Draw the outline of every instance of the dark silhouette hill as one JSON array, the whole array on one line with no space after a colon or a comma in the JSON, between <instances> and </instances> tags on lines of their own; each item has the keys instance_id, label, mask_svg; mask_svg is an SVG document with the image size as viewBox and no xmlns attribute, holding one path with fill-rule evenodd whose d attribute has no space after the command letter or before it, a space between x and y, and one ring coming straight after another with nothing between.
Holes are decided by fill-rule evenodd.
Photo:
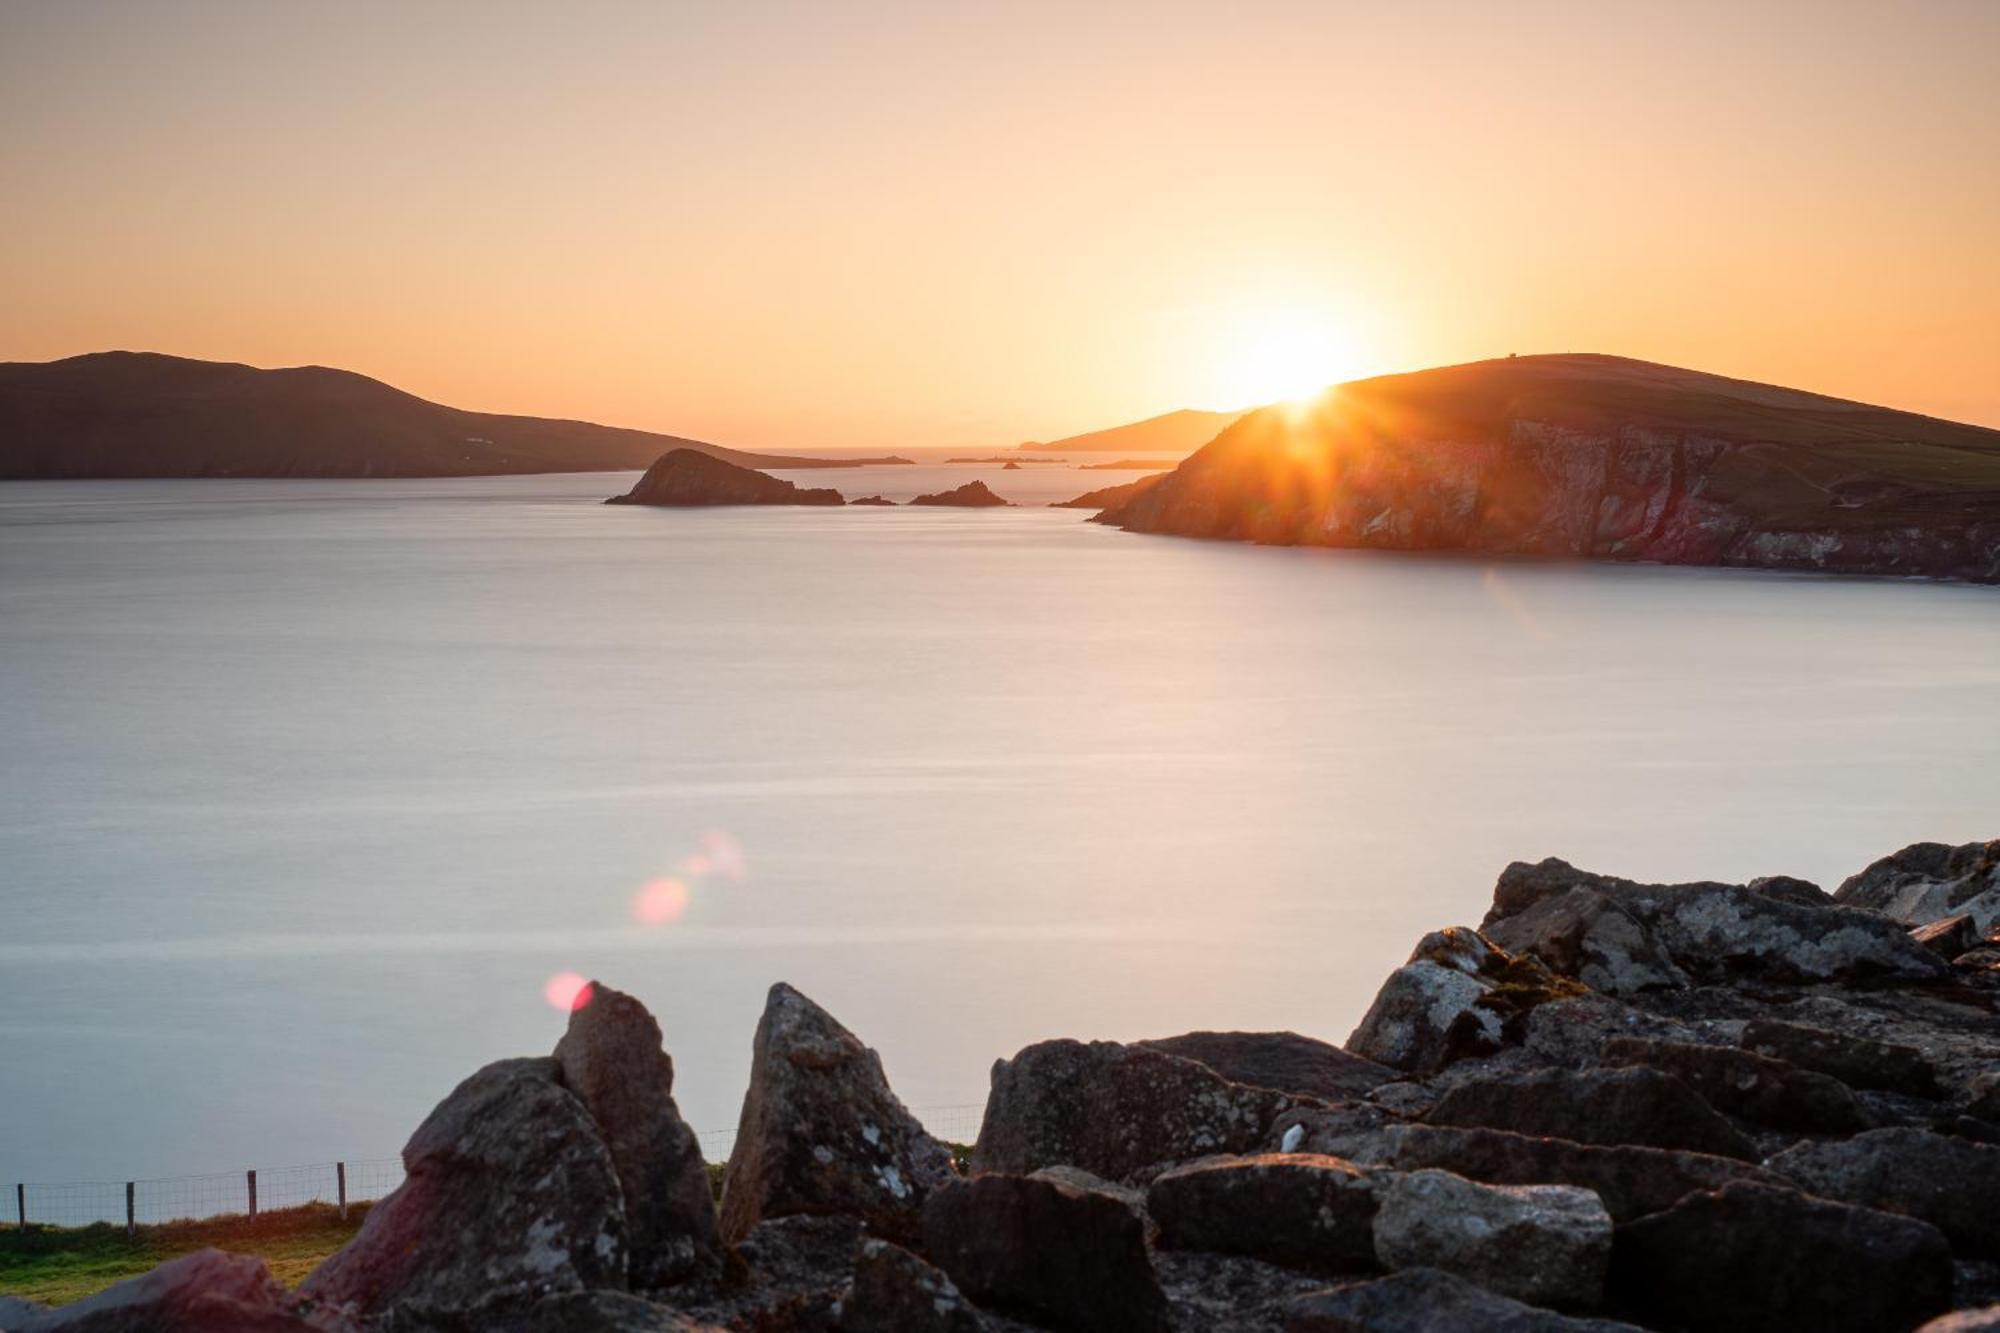
<instances>
[{"instance_id":1,"label":"dark silhouette hill","mask_svg":"<svg viewBox=\"0 0 2000 1333\"><path fill-rule=\"evenodd\" d=\"M829 488L809 489L691 448L676 448L656 460L629 493L609 498L605 503L677 507L725 505L804 505L837 506L846 503L839 491Z\"/></svg>"},{"instance_id":2,"label":"dark silhouette hill","mask_svg":"<svg viewBox=\"0 0 2000 1333\"><path fill-rule=\"evenodd\" d=\"M1015 446L1016 452L1046 453L1055 451L1096 452L1186 452L1200 447L1243 416L1244 412L1218 412L1183 409L1137 422L1046 442L1027 442Z\"/></svg>"},{"instance_id":3,"label":"dark silhouette hill","mask_svg":"<svg viewBox=\"0 0 2000 1333\"><path fill-rule=\"evenodd\" d=\"M472 412L433 403L356 373L316 366L271 369L137 352L101 352L45 363L0 363L0 479L152 477L411 477L637 469L645 467L670 448L686 448L747 466L805 468L857 466L861 461L759 455L693 440L579 421Z\"/></svg>"},{"instance_id":4,"label":"dark silhouette hill","mask_svg":"<svg viewBox=\"0 0 2000 1333\"><path fill-rule=\"evenodd\" d=\"M1242 419L1159 481L1098 517L1128 530L1284 544L1444 550L2000 580L2000 431L1784 388L1611 356L1562 354L1514 357L1347 383L1300 407L1265 407Z\"/></svg>"}]
</instances>

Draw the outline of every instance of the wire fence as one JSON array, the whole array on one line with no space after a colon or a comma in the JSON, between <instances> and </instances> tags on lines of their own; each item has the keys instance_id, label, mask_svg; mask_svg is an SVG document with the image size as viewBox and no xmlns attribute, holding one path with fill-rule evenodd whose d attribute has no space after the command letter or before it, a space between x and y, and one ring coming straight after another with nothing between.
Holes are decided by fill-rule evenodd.
<instances>
[{"instance_id":1,"label":"wire fence","mask_svg":"<svg viewBox=\"0 0 2000 1333\"><path fill-rule=\"evenodd\" d=\"M21 1226L79 1227L99 1223L147 1225L232 1215L251 1216L320 1202L337 1207L384 1198L404 1181L401 1159L390 1157L128 1181L16 1182L4 1221ZM983 1105L973 1104L912 1109L933 1136L947 1142L970 1143L977 1135ZM706 1161L725 1162L734 1148L735 1129L696 1132Z\"/></svg>"}]
</instances>

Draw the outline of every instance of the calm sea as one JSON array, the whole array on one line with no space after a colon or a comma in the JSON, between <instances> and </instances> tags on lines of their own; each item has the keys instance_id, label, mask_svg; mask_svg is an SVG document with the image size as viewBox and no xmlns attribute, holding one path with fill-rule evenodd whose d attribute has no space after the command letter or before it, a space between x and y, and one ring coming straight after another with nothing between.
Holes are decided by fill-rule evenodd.
<instances>
[{"instance_id":1,"label":"calm sea","mask_svg":"<svg viewBox=\"0 0 2000 1333\"><path fill-rule=\"evenodd\" d=\"M1909 841L2000 836L2000 590L1898 582L1278 550L1122 534L1063 510L736 509L682 512L599 506L633 479L624 474L436 481L33 483L0 487L0 1180L110 1179L392 1154L435 1100L484 1060L549 1050L563 1026L544 989L564 972L598 976L645 999L664 1023L684 1112L702 1130L733 1126L764 988L782 978L803 988L880 1050L899 1093L919 1108L979 1102L992 1060L1050 1035L1133 1039L1196 1028L1291 1029L1339 1041L1423 931L1478 920L1505 862L1551 855L1643 880L1792 873L1830 883ZM1131 474L925 466L796 476L896 498L981 476L1004 495L1040 504Z\"/></svg>"}]
</instances>

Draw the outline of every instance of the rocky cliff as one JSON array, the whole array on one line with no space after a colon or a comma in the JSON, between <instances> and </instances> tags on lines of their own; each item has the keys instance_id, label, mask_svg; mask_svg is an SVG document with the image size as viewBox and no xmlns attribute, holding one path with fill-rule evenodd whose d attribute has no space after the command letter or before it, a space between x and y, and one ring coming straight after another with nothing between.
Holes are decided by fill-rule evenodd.
<instances>
[{"instance_id":1,"label":"rocky cliff","mask_svg":"<svg viewBox=\"0 0 2000 1333\"><path fill-rule=\"evenodd\" d=\"M1426 550L2000 580L2000 432L1780 388L1607 356L1554 355L1511 358L1345 384L1307 404L1260 409L1225 431L1159 483L1102 514L1099 520L1134 531L1288 544Z\"/></svg>"},{"instance_id":2,"label":"rocky cliff","mask_svg":"<svg viewBox=\"0 0 2000 1333\"><path fill-rule=\"evenodd\" d=\"M837 506L846 503L838 491L830 488L805 488L747 467L738 466L691 449L674 449L659 457L627 494L609 498L605 503L670 507L741 505L794 505Z\"/></svg>"},{"instance_id":3,"label":"rocky cliff","mask_svg":"<svg viewBox=\"0 0 2000 1333\"><path fill-rule=\"evenodd\" d=\"M979 1138L964 1165L901 1104L875 1051L797 989L775 984L753 1038L750 1083L718 1207L677 1103L659 1026L637 1001L598 983L585 990L552 1057L502 1060L473 1073L440 1103L403 1149L408 1180L294 1293L253 1260L206 1250L53 1312L0 1304L0 1327L67 1333L659 1333L701 1330L1000 1333L1028 1330L1609 1333L1796 1329L1968 1333L2000 1329L2000 943L1990 929L2000 883L1999 843L1914 846L1865 868L1832 895L1796 878L1656 886L1590 873L1553 859L1507 867L1481 925L1432 932L1389 977L1344 1048L1293 1033L1203 1032L1133 1044L1046 1040L995 1063Z\"/></svg>"}]
</instances>

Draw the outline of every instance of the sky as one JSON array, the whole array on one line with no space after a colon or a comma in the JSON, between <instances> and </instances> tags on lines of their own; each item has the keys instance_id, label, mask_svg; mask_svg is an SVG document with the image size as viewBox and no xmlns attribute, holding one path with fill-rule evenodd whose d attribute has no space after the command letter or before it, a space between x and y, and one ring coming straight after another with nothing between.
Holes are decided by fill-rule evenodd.
<instances>
[{"instance_id":1,"label":"sky","mask_svg":"<svg viewBox=\"0 0 2000 1333\"><path fill-rule=\"evenodd\" d=\"M1618 353L2000 426L2000 0L1353 3L618 3L0 1L0 361L129 348L264 365L335 364L459 407L595 419L761 449L960 447L1052 438L1182 407L1234 408L1356 376L1539 350Z\"/></svg>"}]
</instances>

